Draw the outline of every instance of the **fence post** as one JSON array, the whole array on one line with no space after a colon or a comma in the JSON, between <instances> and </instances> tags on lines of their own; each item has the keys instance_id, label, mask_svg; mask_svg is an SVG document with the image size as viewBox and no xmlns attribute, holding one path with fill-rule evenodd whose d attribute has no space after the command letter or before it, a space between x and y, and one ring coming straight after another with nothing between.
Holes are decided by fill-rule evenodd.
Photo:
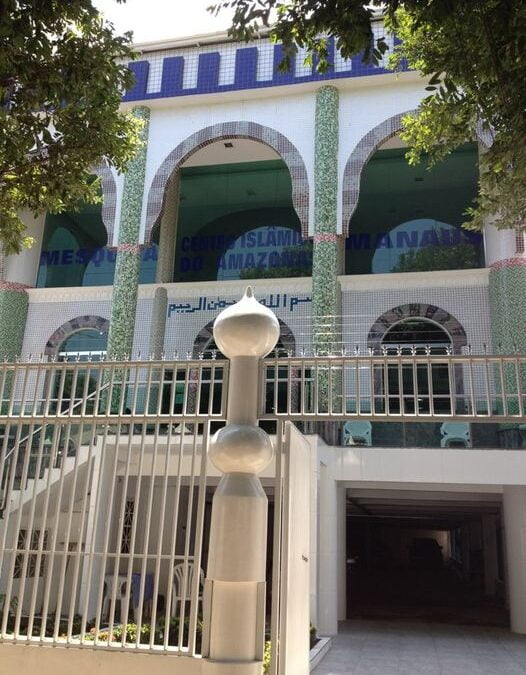
<instances>
[{"instance_id":1,"label":"fence post","mask_svg":"<svg viewBox=\"0 0 526 675\"><path fill-rule=\"evenodd\" d=\"M265 619L265 585L268 503L258 475L273 459L274 449L269 435L257 426L259 360L273 349L279 337L279 324L274 314L253 297L252 289L248 287L242 300L221 312L214 324L214 338L220 350L231 360L228 390L227 424L215 434L210 443L210 460L224 474L213 497L207 579L205 593L203 654L206 658L205 673L259 675L262 671Z\"/></svg>"}]
</instances>

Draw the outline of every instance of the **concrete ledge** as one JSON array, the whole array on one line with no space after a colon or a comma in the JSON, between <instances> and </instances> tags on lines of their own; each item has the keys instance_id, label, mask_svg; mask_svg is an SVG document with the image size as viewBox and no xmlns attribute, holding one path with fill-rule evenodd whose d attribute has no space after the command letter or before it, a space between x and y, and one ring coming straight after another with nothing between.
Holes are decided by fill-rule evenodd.
<instances>
[{"instance_id":1,"label":"concrete ledge","mask_svg":"<svg viewBox=\"0 0 526 675\"><path fill-rule=\"evenodd\" d=\"M142 653L128 652L118 649L114 651L86 648L59 646L16 644L1 643L0 648L0 674L15 674L39 673L55 675L94 675L143 675L148 672L156 675L202 675L203 659L169 654Z\"/></svg>"},{"instance_id":2,"label":"concrete ledge","mask_svg":"<svg viewBox=\"0 0 526 675\"><path fill-rule=\"evenodd\" d=\"M311 671L315 669L326 655L332 646L332 638L328 637L321 637L314 647L310 650L310 654L309 658L310 662L310 669Z\"/></svg>"}]
</instances>

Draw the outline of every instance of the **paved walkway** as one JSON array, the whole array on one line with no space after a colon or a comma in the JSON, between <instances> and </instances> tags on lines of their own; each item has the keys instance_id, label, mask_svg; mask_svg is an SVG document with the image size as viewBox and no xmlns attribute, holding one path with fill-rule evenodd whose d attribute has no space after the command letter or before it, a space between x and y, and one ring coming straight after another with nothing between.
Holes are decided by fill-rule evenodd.
<instances>
[{"instance_id":1,"label":"paved walkway","mask_svg":"<svg viewBox=\"0 0 526 675\"><path fill-rule=\"evenodd\" d=\"M490 627L468 626L407 621L375 621L353 620L340 624L340 634L333 639L332 646L326 657L314 671L314 675L526 675L526 637L513 634L506 629Z\"/></svg>"}]
</instances>

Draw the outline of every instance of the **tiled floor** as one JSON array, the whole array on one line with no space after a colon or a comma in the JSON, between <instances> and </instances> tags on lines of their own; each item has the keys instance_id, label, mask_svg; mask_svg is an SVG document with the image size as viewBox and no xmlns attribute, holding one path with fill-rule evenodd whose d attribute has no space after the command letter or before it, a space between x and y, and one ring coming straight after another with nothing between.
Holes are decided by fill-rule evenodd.
<instances>
[{"instance_id":1,"label":"tiled floor","mask_svg":"<svg viewBox=\"0 0 526 675\"><path fill-rule=\"evenodd\" d=\"M340 634L333 639L332 648L318 667L312 671L314 675L526 675L526 637L513 634L506 629L489 627L463 626L407 621L374 621L354 620L340 624Z\"/></svg>"}]
</instances>

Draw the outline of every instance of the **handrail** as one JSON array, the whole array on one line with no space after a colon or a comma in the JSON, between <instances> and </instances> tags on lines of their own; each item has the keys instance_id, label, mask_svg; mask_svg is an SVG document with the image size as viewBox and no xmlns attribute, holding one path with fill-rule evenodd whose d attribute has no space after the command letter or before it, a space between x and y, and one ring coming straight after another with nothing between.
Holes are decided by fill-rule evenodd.
<instances>
[{"instance_id":1,"label":"handrail","mask_svg":"<svg viewBox=\"0 0 526 675\"><path fill-rule=\"evenodd\" d=\"M18 441L6 454L4 458L4 464L13 453L20 445L28 440L38 433L44 428L44 423L27 435ZM89 400L98 394L102 391L110 386L110 383L107 383L95 391L91 394L80 400L69 408L64 411L64 415L71 413L75 408Z\"/></svg>"}]
</instances>

